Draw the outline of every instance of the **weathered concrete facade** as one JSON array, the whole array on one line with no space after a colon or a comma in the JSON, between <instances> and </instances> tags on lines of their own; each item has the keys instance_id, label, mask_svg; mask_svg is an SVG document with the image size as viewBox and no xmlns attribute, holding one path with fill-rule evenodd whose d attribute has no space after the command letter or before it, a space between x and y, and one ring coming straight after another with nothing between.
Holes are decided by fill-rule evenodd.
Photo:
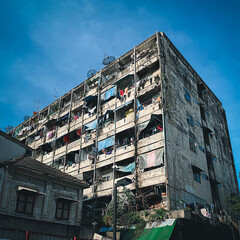
<instances>
[{"instance_id":1,"label":"weathered concrete facade","mask_svg":"<svg viewBox=\"0 0 240 240\"><path fill-rule=\"evenodd\" d=\"M82 215L83 189L87 187L87 183L74 178L30 158L22 156L12 160L5 161L0 164L0 217L1 221L0 236L2 236L2 229L9 229L27 230L39 232L40 229L37 228L37 222L43 227L45 224L45 230L40 230L43 233L67 234L67 231L61 229L62 224L75 228L78 227L79 230ZM57 232L49 226L51 225L55 225L59 232ZM3 222L3 218L8 221ZM8 225L13 223L16 225Z\"/></svg>"},{"instance_id":2,"label":"weathered concrete facade","mask_svg":"<svg viewBox=\"0 0 240 240\"><path fill-rule=\"evenodd\" d=\"M108 202L112 193L113 182L125 177L132 179L133 183L129 186L137 195L141 204L155 207L182 208L187 204L200 205L208 208L213 204L216 209L224 208L224 198L231 193L238 191L238 187L225 114L221 103L173 45L164 33L157 33L113 62L50 105L16 128L11 133L25 143L35 149L35 156L39 161L60 169L65 172L89 182L92 186L84 191L84 196L90 200L94 197L101 198L103 202Z\"/></svg>"}]
</instances>

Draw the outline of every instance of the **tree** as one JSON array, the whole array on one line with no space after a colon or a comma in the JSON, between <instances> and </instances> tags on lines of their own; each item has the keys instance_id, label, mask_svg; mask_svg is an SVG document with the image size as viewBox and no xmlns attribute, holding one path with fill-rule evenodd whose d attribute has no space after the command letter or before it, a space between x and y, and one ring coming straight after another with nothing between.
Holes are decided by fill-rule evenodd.
<instances>
[{"instance_id":1,"label":"tree","mask_svg":"<svg viewBox=\"0 0 240 240\"><path fill-rule=\"evenodd\" d=\"M234 194L232 195L228 197L227 197L225 201L227 205L227 209L233 220L236 221L240 219L240 195L238 194Z\"/></svg>"}]
</instances>

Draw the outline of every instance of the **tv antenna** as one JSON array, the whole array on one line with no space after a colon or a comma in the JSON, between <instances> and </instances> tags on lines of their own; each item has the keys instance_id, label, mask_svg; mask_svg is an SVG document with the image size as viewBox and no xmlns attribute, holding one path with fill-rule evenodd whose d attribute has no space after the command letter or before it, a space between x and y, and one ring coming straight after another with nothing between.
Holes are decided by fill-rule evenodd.
<instances>
[{"instance_id":1,"label":"tv antenna","mask_svg":"<svg viewBox=\"0 0 240 240\"><path fill-rule=\"evenodd\" d=\"M106 56L106 55L105 53L104 58L102 62L103 65L108 65L116 59L114 56Z\"/></svg>"},{"instance_id":2,"label":"tv antenna","mask_svg":"<svg viewBox=\"0 0 240 240\"><path fill-rule=\"evenodd\" d=\"M9 125L8 126L4 128L7 133L11 131L14 127Z\"/></svg>"},{"instance_id":3,"label":"tv antenna","mask_svg":"<svg viewBox=\"0 0 240 240\"><path fill-rule=\"evenodd\" d=\"M87 78L89 78L93 76L93 75L97 73L98 72L94 69L92 69L88 71L87 74Z\"/></svg>"}]
</instances>

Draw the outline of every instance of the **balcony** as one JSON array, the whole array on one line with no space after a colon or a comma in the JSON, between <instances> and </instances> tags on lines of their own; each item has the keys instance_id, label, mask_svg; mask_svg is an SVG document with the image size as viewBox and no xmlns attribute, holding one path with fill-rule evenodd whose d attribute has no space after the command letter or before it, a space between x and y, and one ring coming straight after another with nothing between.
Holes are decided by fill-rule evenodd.
<instances>
[{"instance_id":1,"label":"balcony","mask_svg":"<svg viewBox=\"0 0 240 240\"><path fill-rule=\"evenodd\" d=\"M54 159L56 159L64 155L65 155L66 151L66 146L63 146L55 150L55 155Z\"/></svg>"},{"instance_id":2,"label":"balcony","mask_svg":"<svg viewBox=\"0 0 240 240\"><path fill-rule=\"evenodd\" d=\"M159 133L152 135L148 137L142 139L138 141L137 145L138 149L138 154L142 154L142 153L154 150L163 146L164 146L164 137L163 132L159 132Z\"/></svg>"},{"instance_id":3,"label":"balcony","mask_svg":"<svg viewBox=\"0 0 240 240\"><path fill-rule=\"evenodd\" d=\"M86 124L95 120L97 116L96 114L95 114L91 116L88 115L90 114L85 114L84 117L84 124Z\"/></svg>"},{"instance_id":4,"label":"balcony","mask_svg":"<svg viewBox=\"0 0 240 240\"><path fill-rule=\"evenodd\" d=\"M94 140L96 139L96 132L92 132L89 134L83 134L82 137L82 148L88 147L89 146L93 144L94 144ZM89 140L84 140L87 135L91 135L91 138L87 139Z\"/></svg>"},{"instance_id":5,"label":"balcony","mask_svg":"<svg viewBox=\"0 0 240 240\"><path fill-rule=\"evenodd\" d=\"M125 104L125 103L129 103L127 102L134 100L134 88L132 88L128 90L128 94L125 96L124 97L124 98L120 100L121 99L117 99L117 108L118 108Z\"/></svg>"},{"instance_id":6,"label":"balcony","mask_svg":"<svg viewBox=\"0 0 240 240\"><path fill-rule=\"evenodd\" d=\"M92 88L91 90L87 92L85 97L92 95L93 96L97 94L97 87Z\"/></svg>"},{"instance_id":7,"label":"balcony","mask_svg":"<svg viewBox=\"0 0 240 240\"><path fill-rule=\"evenodd\" d=\"M39 140L35 141L35 149L42 145L44 142L44 138L40 138Z\"/></svg>"},{"instance_id":8,"label":"balcony","mask_svg":"<svg viewBox=\"0 0 240 240\"><path fill-rule=\"evenodd\" d=\"M58 138L59 137L60 137L68 133L68 124L65 124L65 125L57 129L56 133Z\"/></svg>"},{"instance_id":9,"label":"balcony","mask_svg":"<svg viewBox=\"0 0 240 240\"><path fill-rule=\"evenodd\" d=\"M165 183L166 178L165 177L165 171L164 167L160 167L149 171L140 173L138 177L139 183L139 187L142 188L149 186L156 185L156 184Z\"/></svg>"},{"instance_id":10,"label":"balcony","mask_svg":"<svg viewBox=\"0 0 240 240\"><path fill-rule=\"evenodd\" d=\"M149 120L151 116L151 114L162 114L162 110L158 103L154 104L152 104L148 106L147 106L142 110L139 111L139 117L137 123L139 124L145 122Z\"/></svg>"},{"instance_id":11,"label":"balcony","mask_svg":"<svg viewBox=\"0 0 240 240\"><path fill-rule=\"evenodd\" d=\"M115 108L115 104L116 98L115 98L111 99L111 100L104 103L103 103L102 107L102 111L103 115L107 110L114 110Z\"/></svg>"},{"instance_id":12,"label":"balcony","mask_svg":"<svg viewBox=\"0 0 240 240\"><path fill-rule=\"evenodd\" d=\"M138 72L144 68L148 67L149 66L155 62L158 61L158 54L156 48L154 51L150 51L147 55L143 57L138 60L137 59L136 66L136 72Z\"/></svg>"},{"instance_id":13,"label":"balcony","mask_svg":"<svg viewBox=\"0 0 240 240\"><path fill-rule=\"evenodd\" d=\"M118 133L127 129L134 127L134 114L133 112L129 114L128 117L127 117L116 122L116 133Z\"/></svg>"},{"instance_id":14,"label":"balcony","mask_svg":"<svg viewBox=\"0 0 240 240\"><path fill-rule=\"evenodd\" d=\"M68 153L70 151L76 151L80 149L80 139L78 139L72 142L67 145L67 149Z\"/></svg>"},{"instance_id":15,"label":"balcony","mask_svg":"<svg viewBox=\"0 0 240 240\"><path fill-rule=\"evenodd\" d=\"M99 196L103 196L111 194L113 189L113 179L110 180L106 182L104 182L98 183L97 188L97 195ZM133 174L129 174L129 175L123 177L117 178L115 179L115 183L120 180L124 178L128 178L131 179L135 176ZM132 183L127 186L127 187L131 189L131 190L135 188L135 187L134 183ZM122 187L120 187L117 189L121 192Z\"/></svg>"},{"instance_id":16,"label":"balcony","mask_svg":"<svg viewBox=\"0 0 240 240\"><path fill-rule=\"evenodd\" d=\"M53 160L53 152L54 151L50 152L47 154L43 155L42 161L44 162L42 163L46 163L52 160Z\"/></svg>"},{"instance_id":17,"label":"balcony","mask_svg":"<svg viewBox=\"0 0 240 240\"><path fill-rule=\"evenodd\" d=\"M60 118L69 113L70 105L70 104L66 106L61 109L60 108L60 112L59 116Z\"/></svg>"},{"instance_id":18,"label":"balcony","mask_svg":"<svg viewBox=\"0 0 240 240\"><path fill-rule=\"evenodd\" d=\"M99 141L105 140L104 139L109 137L113 135L114 133L114 123L110 123L107 127L103 127L101 130L100 135L98 138L98 142Z\"/></svg>"},{"instance_id":19,"label":"balcony","mask_svg":"<svg viewBox=\"0 0 240 240\"><path fill-rule=\"evenodd\" d=\"M80 98L78 99L73 102L72 103L72 111L79 107L83 105L84 101L83 103L82 98Z\"/></svg>"},{"instance_id":20,"label":"balcony","mask_svg":"<svg viewBox=\"0 0 240 240\"><path fill-rule=\"evenodd\" d=\"M118 80L125 77L129 74L134 74L134 63L132 63L134 62L130 63L130 65L123 70L118 73L116 79L118 79Z\"/></svg>"},{"instance_id":21,"label":"balcony","mask_svg":"<svg viewBox=\"0 0 240 240\"><path fill-rule=\"evenodd\" d=\"M82 117L77 118L79 119L73 120L70 124L70 132L76 129L78 129L82 127Z\"/></svg>"}]
</instances>

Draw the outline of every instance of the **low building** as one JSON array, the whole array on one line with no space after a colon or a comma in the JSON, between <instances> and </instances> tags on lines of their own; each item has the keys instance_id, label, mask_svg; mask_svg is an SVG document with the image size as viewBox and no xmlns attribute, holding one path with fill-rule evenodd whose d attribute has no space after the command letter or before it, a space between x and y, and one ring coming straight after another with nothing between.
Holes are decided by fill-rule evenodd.
<instances>
[{"instance_id":1,"label":"low building","mask_svg":"<svg viewBox=\"0 0 240 240\"><path fill-rule=\"evenodd\" d=\"M87 230L80 227L82 213L83 189L89 186L87 183L72 176L66 174L56 169L50 167L38 161L26 156L21 156L12 160L2 161L0 164L0 237L7 237L13 239L24 239L25 234L36 235L41 235L42 239L47 239L43 236L51 235L55 240L54 236L83 237L80 239L89 239L90 237L83 238Z\"/></svg>"}]
</instances>

